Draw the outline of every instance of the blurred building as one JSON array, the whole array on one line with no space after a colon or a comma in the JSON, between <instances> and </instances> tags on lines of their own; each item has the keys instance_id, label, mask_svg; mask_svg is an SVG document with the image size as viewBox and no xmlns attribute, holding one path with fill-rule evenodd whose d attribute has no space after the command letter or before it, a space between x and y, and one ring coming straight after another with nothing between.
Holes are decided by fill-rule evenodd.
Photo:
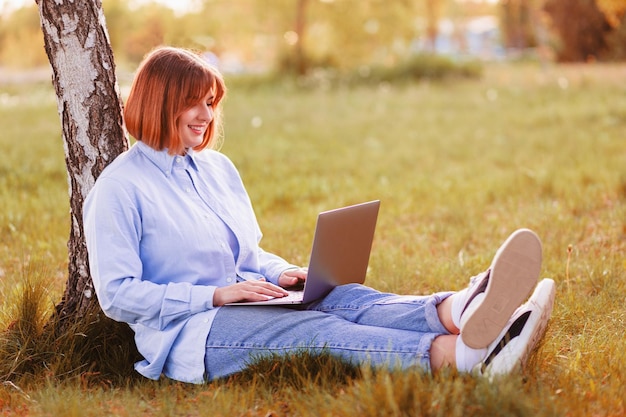
<instances>
[{"instance_id":1,"label":"blurred building","mask_svg":"<svg viewBox=\"0 0 626 417\"><path fill-rule=\"evenodd\" d=\"M505 49L502 45L498 18L494 16L481 16L462 20L445 18L439 21L437 35L433 42L425 36L416 39L411 48L417 52L430 52L453 57L468 57L486 60L495 60L504 59L506 55Z\"/></svg>"}]
</instances>

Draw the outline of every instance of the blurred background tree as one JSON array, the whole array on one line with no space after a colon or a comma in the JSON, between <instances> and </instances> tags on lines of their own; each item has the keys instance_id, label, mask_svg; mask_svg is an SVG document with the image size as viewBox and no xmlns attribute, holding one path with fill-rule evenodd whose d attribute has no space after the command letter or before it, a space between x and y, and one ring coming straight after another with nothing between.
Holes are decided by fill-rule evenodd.
<instances>
[{"instance_id":1,"label":"blurred background tree","mask_svg":"<svg viewBox=\"0 0 626 417\"><path fill-rule=\"evenodd\" d=\"M449 34L458 47L453 58L459 58L467 46L466 30L472 18L490 16L498 20L497 41L505 57L533 54L537 47L550 48L558 61L621 60L626 59L626 0L474 0L270 0L197 0L194 9L187 13L179 13L157 2L131 2L124 0L104 0L103 5L112 45L119 68L132 70L148 50L162 43L209 51L219 60L225 72L254 72L277 71L281 73L304 74L315 68L354 70L370 65L393 66L419 52L441 52L440 44L443 36ZM0 67L28 68L48 65L34 2L9 13L0 9Z\"/></svg>"},{"instance_id":2,"label":"blurred background tree","mask_svg":"<svg viewBox=\"0 0 626 417\"><path fill-rule=\"evenodd\" d=\"M508 48L522 49L537 46L535 31L537 23L533 18L537 10L538 4L529 0L501 0L501 13L502 43Z\"/></svg>"},{"instance_id":3,"label":"blurred background tree","mask_svg":"<svg viewBox=\"0 0 626 417\"><path fill-rule=\"evenodd\" d=\"M41 66L48 65L48 60L43 45L43 38L40 27L39 16L36 4L34 2L31 6L19 8L10 14L0 15L0 66L8 65L20 68Z\"/></svg>"},{"instance_id":4,"label":"blurred background tree","mask_svg":"<svg viewBox=\"0 0 626 417\"><path fill-rule=\"evenodd\" d=\"M619 29L620 23L623 24L623 6L620 10L614 6L621 2L603 0L547 0L543 8L550 16L555 30L558 35L558 41L557 56L560 61L573 62L604 60L609 60L623 58L612 38Z\"/></svg>"}]
</instances>

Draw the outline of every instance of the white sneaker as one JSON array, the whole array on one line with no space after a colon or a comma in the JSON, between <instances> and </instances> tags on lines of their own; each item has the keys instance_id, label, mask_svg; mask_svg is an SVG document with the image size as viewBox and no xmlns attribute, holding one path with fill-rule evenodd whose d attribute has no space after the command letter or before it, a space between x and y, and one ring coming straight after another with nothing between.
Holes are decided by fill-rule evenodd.
<instances>
[{"instance_id":1,"label":"white sneaker","mask_svg":"<svg viewBox=\"0 0 626 417\"><path fill-rule=\"evenodd\" d=\"M491 378L496 376L508 374L518 367L523 369L529 356L543 336L550 318L555 297L555 284L553 280L545 278L539 283L529 300L517 310L496 340L489 346L486 358L474 367L473 373Z\"/></svg>"},{"instance_id":2,"label":"white sneaker","mask_svg":"<svg viewBox=\"0 0 626 417\"><path fill-rule=\"evenodd\" d=\"M484 273L473 278L467 292L467 300L460 317L460 333L463 341L468 347L476 349L484 348L494 341L498 335L506 325L513 312L524 302L536 284L540 274L542 258L542 250L541 241L535 233L528 229L519 229L509 236L496 253L489 269Z\"/></svg>"}]
</instances>

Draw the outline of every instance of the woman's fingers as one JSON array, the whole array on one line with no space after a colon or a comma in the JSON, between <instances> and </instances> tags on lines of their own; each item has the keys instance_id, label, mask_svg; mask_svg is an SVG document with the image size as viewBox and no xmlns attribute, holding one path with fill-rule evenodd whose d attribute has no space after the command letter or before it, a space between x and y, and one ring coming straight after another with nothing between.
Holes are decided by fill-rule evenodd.
<instances>
[{"instance_id":1,"label":"woman's fingers","mask_svg":"<svg viewBox=\"0 0 626 417\"><path fill-rule=\"evenodd\" d=\"M274 298L280 298L288 295L288 292L282 288L266 281L264 278L260 280L248 281L240 282L236 284L224 287L220 287L215 290L213 302L213 306L220 306L229 303L247 301L262 301Z\"/></svg>"},{"instance_id":2,"label":"woman's fingers","mask_svg":"<svg viewBox=\"0 0 626 417\"><path fill-rule=\"evenodd\" d=\"M278 282L280 286L286 288L294 286L299 284L303 284L307 277L308 269L306 268L300 268L288 270L283 272L279 278Z\"/></svg>"},{"instance_id":3,"label":"woman's fingers","mask_svg":"<svg viewBox=\"0 0 626 417\"><path fill-rule=\"evenodd\" d=\"M282 288L264 280L258 280L256 281L248 281L240 283L242 284L250 284L246 286L247 290L253 293L269 296L271 298L281 297L285 296L289 293Z\"/></svg>"}]
</instances>

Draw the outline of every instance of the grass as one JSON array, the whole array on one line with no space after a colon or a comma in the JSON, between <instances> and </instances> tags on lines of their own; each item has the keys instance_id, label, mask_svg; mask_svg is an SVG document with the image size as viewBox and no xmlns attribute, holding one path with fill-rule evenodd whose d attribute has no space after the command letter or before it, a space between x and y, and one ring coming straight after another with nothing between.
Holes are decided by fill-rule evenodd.
<instances>
[{"instance_id":1,"label":"grass","mask_svg":"<svg viewBox=\"0 0 626 417\"><path fill-rule=\"evenodd\" d=\"M623 83L624 66L556 66L545 69L529 65L488 65L482 79L297 91L288 87L240 89L233 79L225 106L225 142L222 149L239 167L265 233L263 246L297 263L306 263L317 211L376 198L383 200L368 276L369 284L379 289L405 293L421 293L465 287L468 277L486 268L499 243L516 227L529 227L537 231L544 243L543 276L555 279L558 291L553 315L545 339L523 373L493 382L448 372L433 377L422 372L373 372L348 368L326 358L293 357L285 361L263 360L239 377L204 386L192 386L165 380L90 383L93 376L86 371L61 380L50 370L0 384L0 415L65 416L131 415L352 416L397 415L616 416L626 414L626 341L623 337L626 313L626 89ZM0 145L4 151L0 161L0 329L7 329L19 317L25 288L31 288L37 308L32 322L41 322L59 299L65 283L69 226L67 186L60 130L52 89L36 86L0 86Z\"/></svg>"}]
</instances>

